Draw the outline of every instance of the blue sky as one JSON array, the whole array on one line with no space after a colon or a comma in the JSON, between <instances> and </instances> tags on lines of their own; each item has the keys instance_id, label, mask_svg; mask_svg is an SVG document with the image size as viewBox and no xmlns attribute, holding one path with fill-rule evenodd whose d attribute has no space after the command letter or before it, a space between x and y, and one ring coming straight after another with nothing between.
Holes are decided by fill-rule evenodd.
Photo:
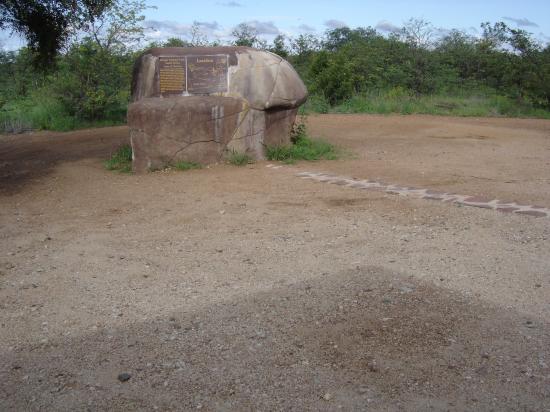
<instances>
[{"instance_id":1,"label":"blue sky","mask_svg":"<svg viewBox=\"0 0 550 412\"><path fill-rule=\"evenodd\" d=\"M473 0L448 1L442 0L407 1L403 0L374 0L368 1L346 0L333 1L323 0L314 1L278 0L211 0L178 2L161 0L152 2L158 9L148 11L147 16L150 21L186 24L196 21L206 23L205 31L215 35L227 34L233 26L243 21L253 23L264 36L270 37L276 30L289 35L310 32L321 34L328 28L344 24L350 27L365 26L378 27L381 31L401 26L403 22L412 17L426 19L439 28L458 28L474 33L482 21L505 21L513 27L519 27L527 30L538 36L550 35L550 1L537 0L533 1ZM159 31L170 31L170 26L158 25Z\"/></svg>"},{"instance_id":2,"label":"blue sky","mask_svg":"<svg viewBox=\"0 0 550 412\"><path fill-rule=\"evenodd\" d=\"M532 33L544 43L550 42L550 0L526 0L522 1L500 0L461 0L457 1L433 0L416 1L394 0L373 0L367 1L345 0L334 1L322 0L314 1L300 0L185 0L181 1L149 0L148 5L157 7L146 11L146 20L147 32L150 39L164 39L171 36L188 38L190 25L195 21L200 23L202 31L211 38L229 40L229 35L233 27L241 22L246 22L256 27L261 36L270 40L278 33L293 36L303 33L322 34L326 29L346 25L350 27L371 26L382 32L387 32L400 26L411 17L422 18L430 22L437 28L447 29L454 28L461 29L475 35L481 22L487 21L491 22L504 21L512 27L519 27ZM11 48L20 43L16 38L9 38L5 32L0 35L0 41L4 47Z\"/></svg>"}]
</instances>

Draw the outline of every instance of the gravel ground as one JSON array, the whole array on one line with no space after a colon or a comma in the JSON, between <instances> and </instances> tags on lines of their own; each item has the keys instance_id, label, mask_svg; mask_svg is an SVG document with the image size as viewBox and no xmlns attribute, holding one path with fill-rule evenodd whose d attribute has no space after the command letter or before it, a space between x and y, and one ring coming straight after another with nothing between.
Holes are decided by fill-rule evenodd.
<instances>
[{"instance_id":1,"label":"gravel ground","mask_svg":"<svg viewBox=\"0 0 550 412\"><path fill-rule=\"evenodd\" d=\"M454 119L418 116L317 116L309 119L311 133L335 140L355 154L340 161L298 164L292 168L271 169L262 162L242 168L224 165L185 172L157 172L142 176L122 175L105 171L100 161L128 136L124 127L0 138L0 410L488 410L550 410L550 219L519 216L313 182L294 177L296 171L327 171L356 177L499 197L549 206L550 122L501 119ZM454 138L432 138L434 127ZM405 145L404 129L410 134L410 145Z\"/></svg>"}]
</instances>

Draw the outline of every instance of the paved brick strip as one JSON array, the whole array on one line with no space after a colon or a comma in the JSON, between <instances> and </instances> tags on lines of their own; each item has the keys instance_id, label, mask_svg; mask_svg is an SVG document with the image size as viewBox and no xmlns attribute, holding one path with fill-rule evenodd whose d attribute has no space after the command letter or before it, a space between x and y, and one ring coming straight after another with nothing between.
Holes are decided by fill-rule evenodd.
<instances>
[{"instance_id":1,"label":"paved brick strip","mask_svg":"<svg viewBox=\"0 0 550 412\"><path fill-rule=\"evenodd\" d=\"M382 191L388 193L423 199L434 200L468 206L495 210L501 212L532 216L537 217L550 217L550 209L545 207L529 205L521 205L514 202L506 202L496 199L488 199L481 197L449 193L417 188L383 183L378 181L360 180L318 172L300 172L295 175L301 178L309 179L321 182L359 189L377 191ZM269 164L267 167L277 169L283 168L283 166Z\"/></svg>"}]
</instances>

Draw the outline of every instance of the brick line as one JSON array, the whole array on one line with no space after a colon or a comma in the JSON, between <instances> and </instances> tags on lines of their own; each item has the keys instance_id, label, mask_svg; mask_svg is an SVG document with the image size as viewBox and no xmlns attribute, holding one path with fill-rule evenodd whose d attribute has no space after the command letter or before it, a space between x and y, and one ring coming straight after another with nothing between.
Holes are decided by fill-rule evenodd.
<instances>
[{"instance_id":1,"label":"brick line","mask_svg":"<svg viewBox=\"0 0 550 412\"><path fill-rule=\"evenodd\" d=\"M530 205L522 205L515 202L507 202L496 199L489 199L481 197L434 191L430 189L424 189L398 185L388 184L379 181L363 180L357 180L346 177L317 172L300 172L295 175L304 179L310 179L315 181L359 189L377 191L382 191L388 193L422 199L432 200L494 210L501 212L538 217L550 217L550 209L545 207ZM267 168L279 169L284 166L268 164Z\"/></svg>"}]
</instances>

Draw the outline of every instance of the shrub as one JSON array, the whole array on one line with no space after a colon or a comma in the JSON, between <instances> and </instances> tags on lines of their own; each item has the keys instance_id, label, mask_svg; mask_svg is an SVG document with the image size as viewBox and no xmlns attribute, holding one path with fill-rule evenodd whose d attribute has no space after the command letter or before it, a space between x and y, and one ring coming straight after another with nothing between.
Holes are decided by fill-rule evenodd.
<instances>
[{"instance_id":1,"label":"shrub","mask_svg":"<svg viewBox=\"0 0 550 412\"><path fill-rule=\"evenodd\" d=\"M126 173L130 173L132 169L132 149L130 145L123 145L112 154L109 160L105 161L105 169L110 170Z\"/></svg>"},{"instance_id":2,"label":"shrub","mask_svg":"<svg viewBox=\"0 0 550 412\"><path fill-rule=\"evenodd\" d=\"M494 92L487 91L480 93L456 93L452 95L444 94L420 95L412 95L402 94L396 89L388 91L376 91L355 95L330 110L335 113L362 113L385 114L395 113L404 114L419 114L465 116L486 116L490 117L499 116L527 117L550 118L550 112L535 107L527 102L518 102L506 96L499 95Z\"/></svg>"},{"instance_id":3,"label":"shrub","mask_svg":"<svg viewBox=\"0 0 550 412\"><path fill-rule=\"evenodd\" d=\"M300 107L300 114L316 113L327 114L330 110L330 105L327 99L321 95L315 94L309 96L305 104Z\"/></svg>"},{"instance_id":4,"label":"shrub","mask_svg":"<svg viewBox=\"0 0 550 412\"><path fill-rule=\"evenodd\" d=\"M232 150L229 156L229 163L230 163L237 166L243 166L247 164L253 163L253 160L248 154L239 152Z\"/></svg>"},{"instance_id":5,"label":"shrub","mask_svg":"<svg viewBox=\"0 0 550 412\"><path fill-rule=\"evenodd\" d=\"M268 160L278 161L282 161L286 163L293 163L298 160L305 160L312 161L324 159L325 160L333 160L338 158L339 154L335 146L325 141L318 139L312 139L307 136L307 131L306 127L303 123L299 123L293 127L291 135L291 145L267 146L266 153Z\"/></svg>"}]
</instances>

